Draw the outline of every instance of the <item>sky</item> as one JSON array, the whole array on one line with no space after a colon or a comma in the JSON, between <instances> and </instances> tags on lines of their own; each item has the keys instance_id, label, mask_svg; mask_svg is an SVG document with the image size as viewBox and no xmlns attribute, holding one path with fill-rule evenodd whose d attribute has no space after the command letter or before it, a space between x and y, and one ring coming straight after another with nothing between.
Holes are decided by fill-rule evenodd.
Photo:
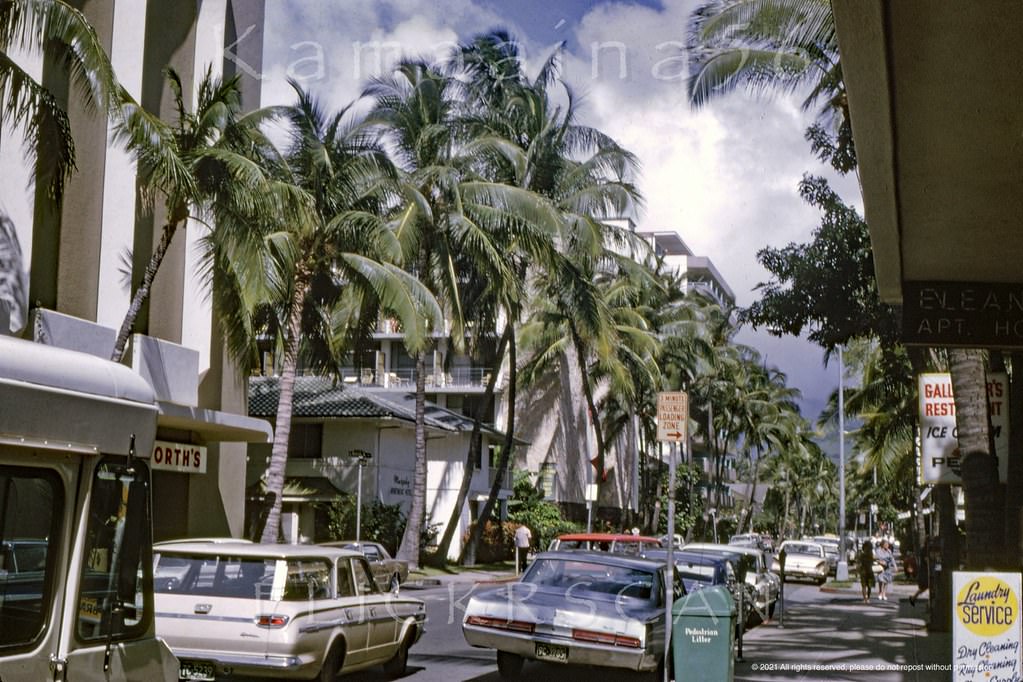
<instances>
[{"instance_id":1,"label":"sky","mask_svg":"<svg viewBox=\"0 0 1023 682\"><path fill-rule=\"evenodd\" d=\"M314 2L268 2L264 51L262 104L287 104L294 98L286 79L295 78L333 110L357 100L368 78L386 72L400 54L437 59L453 46L494 28L508 29L521 44L528 65L540 64L558 43L565 42L562 76L582 102L579 121L602 130L638 156L643 168L637 183L646 203L635 219L639 230L676 230L697 256L709 256L736 295L738 306L750 305L757 297L755 287L769 276L756 260L758 249L808 241L820 215L798 197L797 185L804 173L827 175L845 200L861 206L855 178L837 178L815 159L802 135L814 116L801 110L799 97L754 98L741 92L722 97L695 111L685 97L686 62L683 47L695 0L649 0L590 2L567 0L325 0ZM769 363L787 374L791 385L803 391L803 414L814 422L830 392L837 388L837 367L825 368L821 350L805 341L743 330L737 339L759 349Z\"/></svg>"}]
</instances>

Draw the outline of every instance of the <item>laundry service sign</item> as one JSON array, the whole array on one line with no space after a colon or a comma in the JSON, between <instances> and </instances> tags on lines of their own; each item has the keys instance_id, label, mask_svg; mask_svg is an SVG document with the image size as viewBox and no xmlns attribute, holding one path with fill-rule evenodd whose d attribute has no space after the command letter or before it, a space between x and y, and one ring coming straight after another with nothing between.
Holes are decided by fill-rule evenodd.
<instances>
[{"instance_id":1,"label":"laundry service sign","mask_svg":"<svg viewBox=\"0 0 1023 682\"><path fill-rule=\"evenodd\" d=\"M1023 679L1023 659L1021 645L1020 614L1021 573L965 572L953 572L953 645L952 658L953 678L954 682L991 682Z\"/></svg>"}]
</instances>

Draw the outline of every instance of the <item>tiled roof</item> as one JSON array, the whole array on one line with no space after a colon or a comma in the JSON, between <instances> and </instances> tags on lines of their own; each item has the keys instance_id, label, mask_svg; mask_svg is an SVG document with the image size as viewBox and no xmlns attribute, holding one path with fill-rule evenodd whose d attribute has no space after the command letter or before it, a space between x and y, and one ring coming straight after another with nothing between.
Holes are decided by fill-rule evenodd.
<instances>
[{"instance_id":1,"label":"tiled roof","mask_svg":"<svg viewBox=\"0 0 1023 682\"><path fill-rule=\"evenodd\" d=\"M367 418L396 419L415 424L415 394L406 392L391 392L340 384L327 377L313 376L298 376L295 384L292 417L297 418ZM279 399L279 377L250 377L249 382L249 416L275 418ZM473 427L473 419L427 401L425 409L425 420L427 427L448 432L470 432ZM483 433L503 439L504 434L484 424Z\"/></svg>"}]
</instances>

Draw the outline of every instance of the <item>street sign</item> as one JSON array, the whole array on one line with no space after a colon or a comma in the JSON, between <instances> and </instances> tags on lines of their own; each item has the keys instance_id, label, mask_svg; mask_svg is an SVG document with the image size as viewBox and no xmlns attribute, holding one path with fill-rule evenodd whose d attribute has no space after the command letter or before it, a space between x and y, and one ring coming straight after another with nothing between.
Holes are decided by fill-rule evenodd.
<instances>
[{"instance_id":1,"label":"street sign","mask_svg":"<svg viewBox=\"0 0 1023 682\"><path fill-rule=\"evenodd\" d=\"M688 398L686 392L662 392L658 394L657 407L657 440L663 442L671 442L677 443L685 441L688 418Z\"/></svg>"}]
</instances>

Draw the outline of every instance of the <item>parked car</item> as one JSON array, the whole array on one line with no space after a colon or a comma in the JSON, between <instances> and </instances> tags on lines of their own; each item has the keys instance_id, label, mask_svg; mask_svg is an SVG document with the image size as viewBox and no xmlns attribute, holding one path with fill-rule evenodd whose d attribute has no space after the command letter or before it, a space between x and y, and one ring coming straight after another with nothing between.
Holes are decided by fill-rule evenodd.
<instances>
[{"instance_id":1,"label":"parked car","mask_svg":"<svg viewBox=\"0 0 1023 682\"><path fill-rule=\"evenodd\" d=\"M397 592L401 583L406 581L409 571L408 562L393 558L382 544L376 542L358 541L339 541L319 543L323 546L339 547L362 553L369 563L378 587L383 591Z\"/></svg>"},{"instance_id":2,"label":"parked car","mask_svg":"<svg viewBox=\"0 0 1023 682\"><path fill-rule=\"evenodd\" d=\"M588 551L602 551L635 555L641 554L645 549L661 547L661 540L652 537L628 534L596 533L574 533L561 535L551 541L547 551L583 550Z\"/></svg>"},{"instance_id":3,"label":"parked car","mask_svg":"<svg viewBox=\"0 0 1023 682\"><path fill-rule=\"evenodd\" d=\"M497 650L497 665L502 678L513 678L518 676L526 659L640 671L663 672L665 620L665 585L671 585L675 599L685 595L684 587L677 576L669 584L667 567L662 563L636 557L589 551L558 551L540 553L518 581L473 596L466 607L462 628L465 639L472 646Z\"/></svg>"},{"instance_id":4,"label":"parked car","mask_svg":"<svg viewBox=\"0 0 1023 682\"><path fill-rule=\"evenodd\" d=\"M426 616L424 601L380 592L363 554L338 548L302 545L198 542L155 547L157 576L165 566L173 576L155 580L156 630L180 660L181 680L214 680L218 675L231 674L272 678L334 680L335 675L383 664L389 675L404 675L409 648L422 636Z\"/></svg>"},{"instance_id":5,"label":"parked car","mask_svg":"<svg viewBox=\"0 0 1023 682\"><path fill-rule=\"evenodd\" d=\"M765 546L763 541L760 535L755 533L747 533L734 535L729 538L728 544L733 545L747 547L752 547L757 549L764 550Z\"/></svg>"},{"instance_id":6,"label":"parked car","mask_svg":"<svg viewBox=\"0 0 1023 682\"><path fill-rule=\"evenodd\" d=\"M761 620L755 608L756 598L756 591L754 587L739 578L743 558L740 554L718 555L695 552L675 551L672 556L673 562L687 593L712 586L720 585L728 590L737 606L742 603L742 615L741 622L748 628L758 624ZM667 549L656 549L645 552L643 557L663 563L667 558Z\"/></svg>"},{"instance_id":7,"label":"parked car","mask_svg":"<svg viewBox=\"0 0 1023 682\"><path fill-rule=\"evenodd\" d=\"M745 578L746 582L754 587L756 594L755 606L759 614L768 618L773 616L780 592L780 579L777 574L769 570L769 566L765 552L756 548L733 545L726 545L711 543L691 543L682 548L686 551L724 555L735 553L741 554L747 559Z\"/></svg>"},{"instance_id":8,"label":"parked car","mask_svg":"<svg viewBox=\"0 0 1023 682\"><path fill-rule=\"evenodd\" d=\"M781 573L780 558L783 551L786 555L784 573L787 580L795 578L808 579L822 585L827 579L829 571L828 563L824 549L820 544L804 541L793 541L789 540L782 543L772 565L772 570Z\"/></svg>"},{"instance_id":9,"label":"parked car","mask_svg":"<svg viewBox=\"0 0 1023 682\"><path fill-rule=\"evenodd\" d=\"M836 575L837 571L837 566L840 557L839 550L839 537L830 535L816 536L810 539L810 541L821 545L824 549L830 575Z\"/></svg>"}]
</instances>

